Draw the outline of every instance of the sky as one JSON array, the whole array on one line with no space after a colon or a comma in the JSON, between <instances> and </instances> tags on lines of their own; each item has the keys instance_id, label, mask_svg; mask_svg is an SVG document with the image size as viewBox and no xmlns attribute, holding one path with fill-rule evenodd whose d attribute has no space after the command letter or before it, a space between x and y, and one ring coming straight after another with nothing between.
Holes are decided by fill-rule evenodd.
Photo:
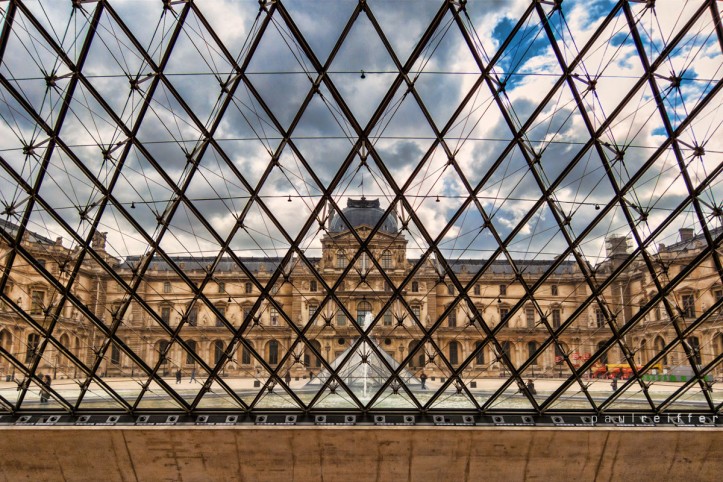
<instances>
[{"instance_id":1,"label":"sky","mask_svg":"<svg viewBox=\"0 0 723 482\"><path fill-rule=\"evenodd\" d=\"M487 258L498 246L494 233L509 241L508 251L518 259L550 259L563 253L569 240L583 235L578 250L594 264L605 258L604 241L608 235L640 236L650 250L677 241L679 228L703 229L690 202L672 221L667 218L689 195L686 179L697 189L709 229L721 226L711 210L723 201L719 176L712 176L722 163L720 94L688 123L688 117L722 78L723 56L709 10L682 32L702 1L659 2L653 10L642 4L630 4L647 61L655 66L654 83L640 81L646 72L622 8L601 28L617 1L564 1L560 10L540 3L550 27L553 43L531 1L469 1L459 21L447 10L420 54L410 60L423 35L445 1L368 1L368 10L352 18L356 1L283 1L299 35L278 10L260 11L258 1L198 1L186 16L173 49L168 48L184 8L182 3L164 11L161 2L112 0L101 16L65 117L58 134L64 146L47 155L48 137L39 123L54 129L97 7L93 2L73 11L69 2L25 2L37 25L22 10L16 14L0 68L7 82L0 86L0 197L5 221L19 222L31 202L17 179L39 187L41 202L32 203L29 229L73 247L79 243L42 206L49 206L80 236L87 236L94 221L108 236L108 251L121 258L146 252L151 237L170 255L216 255L225 241L241 256L283 256L296 238L308 256L320 256L321 224L331 208L325 205L307 232L301 232L327 190L341 209L349 198L380 198L383 208L395 201L393 182L412 209L396 205L396 216L408 221L409 257L419 256L429 248L426 233L448 258ZM625 205L634 218L634 234L619 202L608 207L617 187L625 187ZM183 204L171 213L180 186L195 209ZM116 204L107 204L96 184L111 188ZM398 89L390 90L402 67L412 65ZM674 144L669 144L666 117L671 130L685 123ZM385 97L391 99L374 124L369 122ZM573 66L571 78L561 80L564 69L560 61ZM64 50L60 57L39 29ZM156 69L165 61L163 81L157 82ZM243 68L243 79L235 71L234 63ZM656 103L656 94L662 99L664 114ZM467 202L471 190L479 204ZM600 146L587 146L594 135ZM338 40L353 19L344 41ZM138 117L149 98L144 118ZM677 47L666 48L678 36Z\"/></svg>"}]
</instances>

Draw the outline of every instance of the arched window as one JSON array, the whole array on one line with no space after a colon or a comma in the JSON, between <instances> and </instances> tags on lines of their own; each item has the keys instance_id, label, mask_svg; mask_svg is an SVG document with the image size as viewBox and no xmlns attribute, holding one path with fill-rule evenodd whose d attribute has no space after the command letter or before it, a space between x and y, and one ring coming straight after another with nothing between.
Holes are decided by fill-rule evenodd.
<instances>
[{"instance_id":1,"label":"arched window","mask_svg":"<svg viewBox=\"0 0 723 482\"><path fill-rule=\"evenodd\" d=\"M607 364L608 362L608 352L606 352L602 354L602 355L599 359L602 364ZM598 351L599 350L605 346L605 342L602 341L597 344Z\"/></svg>"},{"instance_id":2,"label":"arched window","mask_svg":"<svg viewBox=\"0 0 723 482\"><path fill-rule=\"evenodd\" d=\"M161 364L162 365L166 365L168 362L168 357L166 353L167 350L169 345L169 342L165 340L161 340L158 344L158 358Z\"/></svg>"},{"instance_id":3,"label":"arched window","mask_svg":"<svg viewBox=\"0 0 723 482\"><path fill-rule=\"evenodd\" d=\"M371 314L372 306L369 302L365 301L360 301L357 306L357 321L361 326L364 322L367 314Z\"/></svg>"},{"instance_id":4,"label":"arched window","mask_svg":"<svg viewBox=\"0 0 723 482\"><path fill-rule=\"evenodd\" d=\"M244 365L250 365L251 363L251 357L249 349L245 346L243 346L241 356L241 364Z\"/></svg>"},{"instance_id":5,"label":"arched window","mask_svg":"<svg viewBox=\"0 0 723 482\"><path fill-rule=\"evenodd\" d=\"M382 259L381 264L382 268L387 269L392 268L392 255L390 251L389 250L385 250L382 255Z\"/></svg>"},{"instance_id":6,"label":"arched window","mask_svg":"<svg viewBox=\"0 0 723 482\"><path fill-rule=\"evenodd\" d=\"M192 352L196 352L197 348L197 342L194 340L188 340L187 343L189 350L190 351L186 353L186 361L185 359L186 364L193 364L195 361L191 353Z\"/></svg>"},{"instance_id":7,"label":"arched window","mask_svg":"<svg viewBox=\"0 0 723 482\"><path fill-rule=\"evenodd\" d=\"M531 341L527 343L528 349L528 358L530 358L533 356L537 349L537 344L535 341ZM532 361L532 365L537 365L538 363L538 359L536 358Z\"/></svg>"},{"instance_id":8,"label":"arched window","mask_svg":"<svg viewBox=\"0 0 723 482\"><path fill-rule=\"evenodd\" d=\"M347 264L347 260L345 252L343 250L339 250L336 254L336 267L341 269L345 268Z\"/></svg>"},{"instance_id":9,"label":"arched window","mask_svg":"<svg viewBox=\"0 0 723 482\"><path fill-rule=\"evenodd\" d=\"M658 336L657 336L654 341L654 346L656 353L659 353L663 351L665 347L665 341L662 337ZM663 358L663 364L666 365L668 364L667 353Z\"/></svg>"},{"instance_id":10,"label":"arched window","mask_svg":"<svg viewBox=\"0 0 723 482\"><path fill-rule=\"evenodd\" d=\"M27 336L27 342L26 355L25 359L26 363L31 363L36 355L39 345L40 339L39 335L35 333L32 333Z\"/></svg>"},{"instance_id":11,"label":"arched window","mask_svg":"<svg viewBox=\"0 0 723 482\"><path fill-rule=\"evenodd\" d=\"M686 341L691 351L691 354L696 365L702 365L702 359L700 349L700 341L698 337L694 336L689 336Z\"/></svg>"},{"instance_id":12,"label":"arched window","mask_svg":"<svg viewBox=\"0 0 723 482\"><path fill-rule=\"evenodd\" d=\"M223 341L221 340L217 340L213 342L214 352L214 364L218 364L221 360L223 357L225 346Z\"/></svg>"},{"instance_id":13,"label":"arched window","mask_svg":"<svg viewBox=\"0 0 723 482\"><path fill-rule=\"evenodd\" d=\"M449 343L449 361L451 365L455 366L459 364L460 349L459 342L453 341Z\"/></svg>"},{"instance_id":14,"label":"arched window","mask_svg":"<svg viewBox=\"0 0 723 482\"><path fill-rule=\"evenodd\" d=\"M640 363L644 364L645 363L646 363L648 358L647 355L647 340L643 339L640 342Z\"/></svg>"},{"instance_id":15,"label":"arched window","mask_svg":"<svg viewBox=\"0 0 723 482\"><path fill-rule=\"evenodd\" d=\"M0 347L4 348L5 350L10 351L11 345L11 336L9 331L7 330L0 330Z\"/></svg>"},{"instance_id":16,"label":"arched window","mask_svg":"<svg viewBox=\"0 0 723 482\"><path fill-rule=\"evenodd\" d=\"M415 351L419 345L419 341L411 341L408 346L408 351L413 355L409 362L409 365L411 368L416 367L424 367L426 363L425 358L425 353L424 349L419 349L415 354Z\"/></svg>"},{"instance_id":17,"label":"arched window","mask_svg":"<svg viewBox=\"0 0 723 482\"><path fill-rule=\"evenodd\" d=\"M483 342L479 341L478 340L475 344L475 350L479 349L480 350L476 353L475 358L475 364L478 365L482 365L485 363L484 352L484 348L480 348L483 344Z\"/></svg>"},{"instance_id":18,"label":"arched window","mask_svg":"<svg viewBox=\"0 0 723 482\"><path fill-rule=\"evenodd\" d=\"M267 360L268 364L274 366L278 364L279 346L278 342L276 340L272 340L267 343Z\"/></svg>"},{"instance_id":19,"label":"arched window","mask_svg":"<svg viewBox=\"0 0 723 482\"><path fill-rule=\"evenodd\" d=\"M311 349L306 349L304 356L304 363L306 367L321 367L321 359L315 356ZM311 340L310 343L317 352L321 353L322 348L320 342L317 340Z\"/></svg>"}]
</instances>

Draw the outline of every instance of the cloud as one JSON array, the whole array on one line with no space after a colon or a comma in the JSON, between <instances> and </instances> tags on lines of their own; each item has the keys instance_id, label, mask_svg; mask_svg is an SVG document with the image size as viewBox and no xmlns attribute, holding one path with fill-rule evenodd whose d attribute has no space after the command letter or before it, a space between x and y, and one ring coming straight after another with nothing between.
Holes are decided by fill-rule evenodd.
<instances>
[{"instance_id":1,"label":"cloud","mask_svg":"<svg viewBox=\"0 0 723 482\"><path fill-rule=\"evenodd\" d=\"M218 0L195 3L234 58L250 64L213 136L221 151L209 146L192 179L184 151L193 151L203 140L202 130L214 124L222 101L222 86L234 69L193 11L167 63L168 80L203 124L197 126L168 88L161 86L155 92L145 119L136 127L136 118L152 79L133 92L127 77L144 77L152 71L109 15L104 14L83 73L130 129L137 128L137 136L171 181L190 184L187 194L222 238L226 238L248 199L254 188L288 232L296 235L357 140L345 104L364 130L397 74L395 65L363 11L326 72L342 99L337 103L333 91L323 84L301 116L298 109L318 75L277 11L252 57L243 56L265 14L257 4ZM513 148L493 172L489 171L514 137L495 98L498 89L502 106L509 112L515 129L522 127L563 71L534 11L492 72L494 79L509 79L505 88L483 81L444 139L471 187L488 177L477 197L503 237L520 223L542 193L518 147ZM610 115L644 71L620 16L590 49L573 73L584 102L578 106L566 84L553 96L522 139L531 149L542 154L538 168L545 184L552 183L578 154L590 135L579 111L582 107L596 129ZM480 69L449 12L409 77L439 130L477 81ZM722 76L721 55L709 17L705 17L686 37L686 41L665 60L656 78L666 94L666 110L676 126ZM399 187L404 185L431 147L435 135L405 82L370 132L374 147ZM53 126L68 79L60 79L47 99L43 69L57 67L59 75L69 72L42 41L30 48L39 35L16 24L1 72L22 90L32 106ZM613 167L612 177L624 185L665 139L662 119L648 86L640 90L600 138L625 151L624 163ZM113 165L103 161L102 148L125 140L120 129L89 90L79 85L60 135L88 170L107 179ZM406 192L425 228L436 236L450 220L469 193L441 145L436 147ZM175 191L134 146L112 193L150 234L158 232L157 214L165 210ZM554 194L564 213L572 213L570 230L579 234L615 193L597 151L591 149L565 177ZM283 2L321 63L325 63L355 5L351 2ZM649 230L688 195L672 152L667 152L626 196L651 210ZM466 3L474 31L468 31L486 64L531 2L525 0ZM58 154L52 160L40 193L75 226L80 225L76 206L93 203L99 194L72 163ZM441 3L422 2L413 10L370 1L370 8L403 65ZM158 3L111 1L112 6L157 63L163 56L176 19ZM13 168L29 180L35 163L20 156L24 142L43 139L29 117L4 89L0 98L0 149ZM611 7L611 1L564 2L566 27L557 13L551 17L565 59L569 62L591 36ZM720 114L713 103L681 138L689 145L705 141L706 157L688 163L696 183L718 166ZM94 5L84 5L88 15L71 20L71 5L55 3L47 7L47 18L32 4L32 10L75 59ZM646 47L653 54L680 29L693 10L692 5L658 6L658 28L643 31L651 12L633 4ZM211 253L217 246L194 218L182 211L172 220L173 232L162 243L171 252ZM333 198L359 197L363 171L365 195L389 199L393 192L375 164L354 174L361 161L357 155ZM529 241L530 256L560 252L567 244L551 234L556 227L552 213L541 211L521 228L519 246ZM237 237L235 247L246 254L282 246L281 235L254 205L244 222L257 234ZM482 216L473 206L455 222L445 240L466 239L463 255L472 256L495 247L488 233L478 236ZM145 243L116 209L103 216L101 230L109 230L109 243L120 257L144 251ZM593 255L606 233L631 231L617 214L595 228L584 244ZM273 167L272 160L283 138L266 107L286 131L298 117L290 137L300 156L287 143ZM662 77L685 70L688 74L677 94ZM63 232L48 216L37 222L49 235ZM68 24L80 41L63 40L60 33ZM319 234L310 234L306 246L318 250ZM2 188L3 200L17 197L9 188ZM271 165L271 173L263 187L258 182ZM321 181L317 186L301 157ZM587 87L588 76L597 80L594 90ZM0 173L6 185L10 174Z\"/></svg>"}]
</instances>

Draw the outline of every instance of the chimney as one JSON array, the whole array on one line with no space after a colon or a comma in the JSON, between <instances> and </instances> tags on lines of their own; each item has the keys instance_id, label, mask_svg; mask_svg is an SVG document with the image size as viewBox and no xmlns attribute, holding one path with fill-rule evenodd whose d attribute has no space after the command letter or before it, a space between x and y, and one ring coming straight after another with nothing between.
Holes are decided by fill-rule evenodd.
<instances>
[{"instance_id":1,"label":"chimney","mask_svg":"<svg viewBox=\"0 0 723 482\"><path fill-rule=\"evenodd\" d=\"M691 228L681 228L679 231L681 242L687 242L693 240L694 236L694 230Z\"/></svg>"},{"instance_id":2,"label":"chimney","mask_svg":"<svg viewBox=\"0 0 723 482\"><path fill-rule=\"evenodd\" d=\"M615 257L626 256L629 246L628 240L626 236L612 235L606 238L606 248L607 256L611 258Z\"/></svg>"}]
</instances>

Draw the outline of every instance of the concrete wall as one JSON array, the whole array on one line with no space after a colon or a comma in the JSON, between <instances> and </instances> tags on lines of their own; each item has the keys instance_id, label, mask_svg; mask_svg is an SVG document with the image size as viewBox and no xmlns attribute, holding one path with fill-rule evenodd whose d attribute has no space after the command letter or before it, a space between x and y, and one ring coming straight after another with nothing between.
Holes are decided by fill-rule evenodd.
<instances>
[{"instance_id":1,"label":"concrete wall","mask_svg":"<svg viewBox=\"0 0 723 482\"><path fill-rule=\"evenodd\" d=\"M164 480L203 481L283 481L304 480L349 481L378 480L383 481L552 480L719 480L723 465L723 432L719 429L658 428L654 429L556 428L376 427L312 427L204 426L180 427L157 426L153 427L0 427L0 479L8 481L30 480L157 481Z\"/></svg>"}]
</instances>

